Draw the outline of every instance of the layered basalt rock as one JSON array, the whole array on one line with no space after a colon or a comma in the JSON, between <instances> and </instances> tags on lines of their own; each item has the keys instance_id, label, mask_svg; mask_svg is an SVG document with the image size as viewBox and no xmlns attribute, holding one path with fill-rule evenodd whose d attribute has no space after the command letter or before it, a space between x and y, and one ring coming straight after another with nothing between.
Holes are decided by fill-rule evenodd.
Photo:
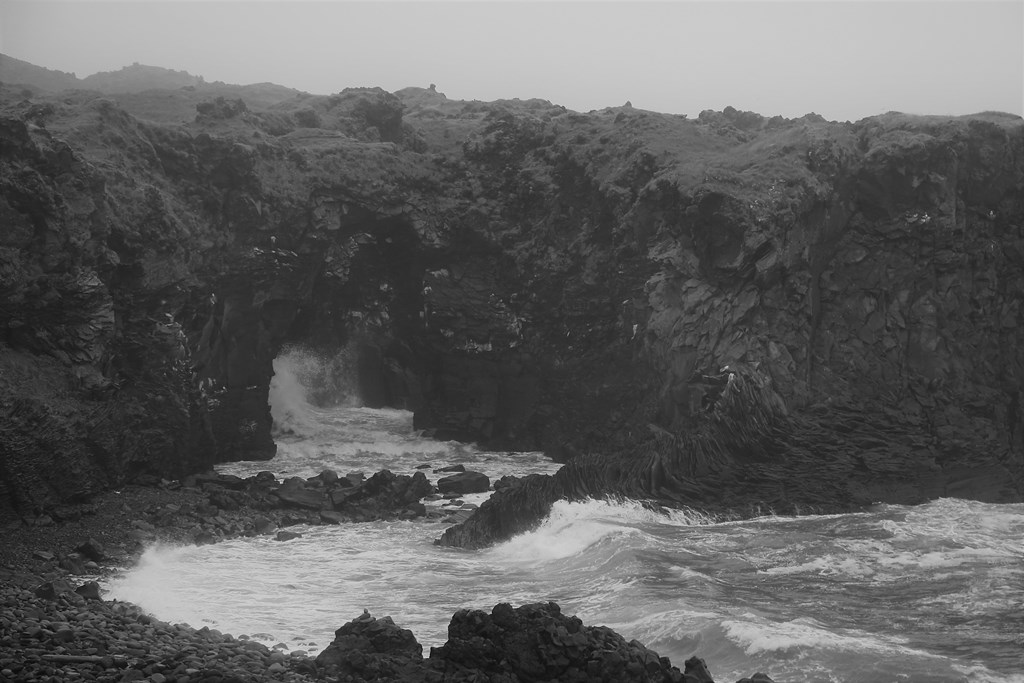
<instances>
[{"instance_id":1,"label":"layered basalt rock","mask_svg":"<svg viewBox=\"0 0 1024 683\"><path fill-rule=\"evenodd\" d=\"M458 102L430 89L354 89L329 97L239 88L164 91L161 108L141 94L35 96L4 89L0 133L0 212L6 225L0 257L4 415L2 484L22 511L149 473L175 477L225 458L267 458L273 453L267 397L273 359L285 343L306 343L327 354L348 348L365 402L410 408L420 429L497 448L540 449L575 464L543 493L511 505L540 512L554 496L624 493L676 504L802 509L877 501L915 502L939 495L1019 501L1024 460L1019 310L1024 284L1024 129L1019 118L994 113L956 119L891 114L850 124L762 117L729 109L692 120L622 107L581 114L541 101ZM757 387L754 404L770 395L786 410L768 431L739 415L729 424L750 438L732 443L714 422L730 365ZM725 455L708 460L699 452L712 438ZM50 475L63 462L74 463L66 483ZM620 487L615 472L636 481Z\"/></svg>"}]
</instances>

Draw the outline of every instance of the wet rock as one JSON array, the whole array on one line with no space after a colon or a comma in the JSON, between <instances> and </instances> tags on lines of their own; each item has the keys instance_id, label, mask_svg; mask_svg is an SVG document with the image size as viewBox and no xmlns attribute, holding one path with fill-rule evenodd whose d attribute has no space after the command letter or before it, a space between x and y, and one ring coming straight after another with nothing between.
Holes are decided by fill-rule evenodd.
<instances>
[{"instance_id":1,"label":"wet rock","mask_svg":"<svg viewBox=\"0 0 1024 683\"><path fill-rule=\"evenodd\" d=\"M455 474L451 476L439 479L437 483L438 490L443 493L457 493L462 494L486 492L490 486L490 481L488 477L482 473L470 471Z\"/></svg>"},{"instance_id":2,"label":"wet rock","mask_svg":"<svg viewBox=\"0 0 1024 683\"><path fill-rule=\"evenodd\" d=\"M75 588L75 592L87 600L101 600L100 585L95 581L88 581Z\"/></svg>"},{"instance_id":3,"label":"wet rock","mask_svg":"<svg viewBox=\"0 0 1024 683\"><path fill-rule=\"evenodd\" d=\"M293 532L285 530L277 531L275 538L276 541L287 541L302 537L302 534L297 532Z\"/></svg>"},{"instance_id":4,"label":"wet rock","mask_svg":"<svg viewBox=\"0 0 1024 683\"><path fill-rule=\"evenodd\" d=\"M763 673L757 673L750 677L746 677L736 682L739 683L774 683L773 679L772 679L767 675Z\"/></svg>"},{"instance_id":5,"label":"wet rock","mask_svg":"<svg viewBox=\"0 0 1024 683\"><path fill-rule=\"evenodd\" d=\"M684 662L683 683L715 683L703 659L694 656Z\"/></svg>"},{"instance_id":6,"label":"wet rock","mask_svg":"<svg viewBox=\"0 0 1024 683\"><path fill-rule=\"evenodd\" d=\"M339 480L339 476L334 470L326 469L313 478L320 481L322 485L330 486Z\"/></svg>"},{"instance_id":7,"label":"wet rock","mask_svg":"<svg viewBox=\"0 0 1024 683\"><path fill-rule=\"evenodd\" d=\"M63 579L54 579L41 584L35 589L34 594L38 597L48 600L54 600L66 593L72 592L74 588L69 582Z\"/></svg>"},{"instance_id":8,"label":"wet rock","mask_svg":"<svg viewBox=\"0 0 1024 683\"><path fill-rule=\"evenodd\" d=\"M266 517L257 516L252 519L255 532L260 535L264 535L272 533L277 529L277 523Z\"/></svg>"},{"instance_id":9,"label":"wet rock","mask_svg":"<svg viewBox=\"0 0 1024 683\"><path fill-rule=\"evenodd\" d=\"M466 467L462 464L456 464L439 468L435 468L433 471L436 473L457 473L466 472Z\"/></svg>"},{"instance_id":10,"label":"wet rock","mask_svg":"<svg viewBox=\"0 0 1024 683\"><path fill-rule=\"evenodd\" d=\"M256 484L264 486L268 485L272 485L276 483L276 479L273 473L268 471L261 471L252 477L252 479Z\"/></svg>"},{"instance_id":11,"label":"wet rock","mask_svg":"<svg viewBox=\"0 0 1024 683\"><path fill-rule=\"evenodd\" d=\"M345 520L345 516L341 513L331 510L321 510L319 513L320 519L323 523L330 524L342 524Z\"/></svg>"},{"instance_id":12,"label":"wet rock","mask_svg":"<svg viewBox=\"0 0 1024 683\"><path fill-rule=\"evenodd\" d=\"M296 478L287 480L274 494L286 505L314 510L319 510L324 506L325 496L321 490L306 488L304 481Z\"/></svg>"},{"instance_id":13,"label":"wet rock","mask_svg":"<svg viewBox=\"0 0 1024 683\"><path fill-rule=\"evenodd\" d=\"M338 488L330 492L329 496L335 510L357 521L367 521L379 519L411 518L425 514L425 509L419 500L432 492L433 488L422 471L415 472L412 476L404 475L396 475L386 469L378 472L361 484L348 488Z\"/></svg>"}]
</instances>

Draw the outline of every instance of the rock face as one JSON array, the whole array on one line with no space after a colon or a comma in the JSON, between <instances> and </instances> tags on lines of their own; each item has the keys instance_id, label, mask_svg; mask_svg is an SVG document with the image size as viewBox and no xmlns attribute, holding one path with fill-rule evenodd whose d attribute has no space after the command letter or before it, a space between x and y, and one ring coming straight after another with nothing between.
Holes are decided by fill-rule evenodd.
<instances>
[{"instance_id":1,"label":"rock face","mask_svg":"<svg viewBox=\"0 0 1024 683\"><path fill-rule=\"evenodd\" d=\"M472 440L492 448L541 449L573 464L553 480L528 479L495 495L493 522L463 533L468 544L495 536L503 514L525 521L556 498L621 492L700 507L848 509L873 501L915 502L939 495L1020 501L1024 460L1020 303L1024 289L1024 123L995 112L954 119L890 114L849 124L761 117L746 111L705 112L696 120L622 107L580 114L540 100L460 103L432 90L352 89L327 97L205 84L155 95L75 92L27 97L23 88L0 88L0 419L0 496L22 513L143 476L178 477L226 459L270 457L274 451L267 398L273 359L287 343L302 343L329 354L348 349L364 404L412 408L417 426L443 438Z\"/></svg>"}]
</instances>

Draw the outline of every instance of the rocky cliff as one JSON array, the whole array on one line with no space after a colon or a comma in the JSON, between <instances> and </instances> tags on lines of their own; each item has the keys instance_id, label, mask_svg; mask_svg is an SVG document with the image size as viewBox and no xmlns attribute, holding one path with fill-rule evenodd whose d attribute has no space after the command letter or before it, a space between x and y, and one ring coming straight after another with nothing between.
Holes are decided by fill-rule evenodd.
<instances>
[{"instance_id":1,"label":"rocky cliff","mask_svg":"<svg viewBox=\"0 0 1024 683\"><path fill-rule=\"evenodd\" d=\"M324 98L258 86L222 90L208 85L147 93L32 95L19 87L0 90L0 409L0 486L18 511L49 505L144 474L177 476L219 460L273 455L267 395L274 357L286 343L301 343L331 354L347 349L365 403L414 409L417 427L496 448L539 449L572 463L561 475L508 488L447 541L478 544L531 524L555 498L621 493L668 503L734 510L847 509L877 501L915 502L942 495L1019 501L1024 452L1020 307L1024 284L1024 126L1019 118L993 113L955 119L891 114L852 123L767 118L745 111L704 112L697 120L622 107L580 114L543 101L462 102L430 89L350 89Z\"/></svg>"}]
</instances>

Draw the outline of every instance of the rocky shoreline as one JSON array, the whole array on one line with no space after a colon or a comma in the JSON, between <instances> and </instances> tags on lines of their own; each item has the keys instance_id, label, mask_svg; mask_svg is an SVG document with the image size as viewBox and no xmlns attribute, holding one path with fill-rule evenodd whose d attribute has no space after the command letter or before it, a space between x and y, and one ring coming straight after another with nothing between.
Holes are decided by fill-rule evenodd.
<instances>
[{"instance_id":1,"label":"rocky shoreline","mask_svg":"<svg viewBox=\"0 0 1024 683\"><path fill-rule=\"evenodd\" d=\"M151 543L205 543L238 536L272 534L283 541L294 535L287 527L299 524L351 523L356 519L411 517L428 514L421 503L410 505L401 493L422 494L423 474L411 478L383 471L355 484L358 476L339 477L328 471L304 482L278 482L267 472L247 479L210 473L177 481L152 481L101 494L87 503L64 506L30 518L3 520L4 543L0 547L0 680L42 683L65 681L147 681L151 683L217 683L279 681L532 681L547 680L608 681L631 680L705 682L713 680L701 661L693 657L682 672L636 641L627 642L607 627L584 627L576 618L562 615L556 605L496 606L491 614L464 610L454 616L449 634L462 634L424 659L413 635L385 617L376 619L366 613L338 629L336 640L315 659L303 650L290 651L283 643L270 648L246 636L160 621L134 604L104 599L96 579L128 568ZM329 501L337 491L348 491L346 513L328 509L311 510L312 501ZM502 646L519 654L501 655ZM375 490L377 507L367 502ZM524 647L533 653L524 660Z\"/></svg>"}]
</instances>

